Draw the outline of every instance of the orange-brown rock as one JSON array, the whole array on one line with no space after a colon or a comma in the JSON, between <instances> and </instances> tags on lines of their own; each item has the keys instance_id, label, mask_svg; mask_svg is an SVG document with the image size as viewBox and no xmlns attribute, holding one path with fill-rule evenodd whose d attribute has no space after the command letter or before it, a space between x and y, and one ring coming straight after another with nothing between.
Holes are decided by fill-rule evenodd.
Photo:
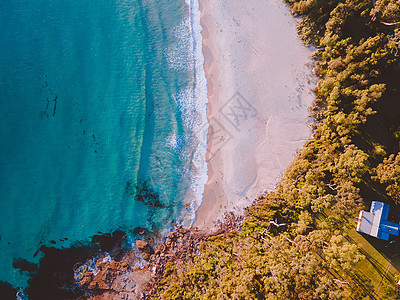
<instances>
[{"instance_id":1,"label":"orange-brown rock","mask_svg":"<svg viewBox=\"0 0 400 300\"><path fill-rule=\"evenodd\" d=\"M175 237L176 233L176 231L172 231L174 232L170 232L167 234L167 238L170 238L171 239Z\"/></svg>"},{"instance_id":2,"label":"orange-brown rock","mask_svg":"<svg viewBox=\"0 0 400 300\"><path fill-rule=\"evenodd\" d=\"M142 255L142 257L144 260L148 260L150 258L150 254L145 252L143 252Z\"/></svg>"},{"instance_id":3,"label":"orange-brown rock","mask_svg":"<svg viewBox=\"0 0 400 300\"><path fill-rule=\"evenodd\" d=\"M136 240L136 242L135 243L137 248L139 249L143 249L150 244L146 241L142 240Z\"/></svg>"},{"instance_id":4,"label":"orange-brown rock","mask_svg":"<svg viewBox=\"0 0 400 300\"><path fill-rule=\"evenodd\" d=\"M150 246L155 242L153 240L149 241L137 240L136 242L136 246L142 253L141 252L143 260L148 260L153 253L154 253L154 249Z\"/></svg>"}]
</instances>

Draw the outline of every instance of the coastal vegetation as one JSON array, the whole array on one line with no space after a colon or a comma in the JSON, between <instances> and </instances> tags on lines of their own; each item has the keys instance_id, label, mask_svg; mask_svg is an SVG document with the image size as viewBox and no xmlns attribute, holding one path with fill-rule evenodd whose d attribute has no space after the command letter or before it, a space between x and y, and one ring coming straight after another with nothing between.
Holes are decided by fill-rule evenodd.
<instances>
[{"instance_id":1,"label":"coastal vegetation","mask_svg":"<svg viewBox=\"0 0 400 300\"><path fill-rule=\"evenodd\" d=\"M400 4L394 0L329 0L287 0L293 16L303 16L297 30L304 42L315 46L315 73L320 79L315 91L315 100L311 113L314 120L312 137L298 153L276 190L258 199L255 204L248 208L240 230L231 231L210 238L200 246L199 252L168 264L158 287L156 298L165 299L397 299L400 295L395 283L398 279L399 266L394 259L397 253L381 254L380 245L372 245L356 232L354 219L362 208L369 208L371 201L378 200L394 205L400 203L400 71L399 47L400 43Z\"/></svg>"}]
</instances>

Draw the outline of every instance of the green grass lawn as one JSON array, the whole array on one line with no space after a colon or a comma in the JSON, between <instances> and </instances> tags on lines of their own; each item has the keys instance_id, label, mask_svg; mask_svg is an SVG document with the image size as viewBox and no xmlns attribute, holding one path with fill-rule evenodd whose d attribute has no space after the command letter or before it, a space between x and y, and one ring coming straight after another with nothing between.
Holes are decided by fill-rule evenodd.
<instances>
[{"instance_id":1,"label":"green grass lawn","mask_svg":"<svg viewBox=\"0 0 400 300\"><path fill-rule=\"evenodd\" d=\"M347 232L349 240L358 245L362 253L366 258L356 265L356 270L361 274L360 279L364 281L365 284L372 288L374 292L371 298L380 299L387 299L387 289L393 289L397 288L397 282L400 277L399 272L400 262L400 258L396 253L392 254L391 259L385 255L382 251L378 251L378 249L384 248L387 242L376 239L367 240L364 236L358 233L355 229L352 229ZM397 252L400 252L397 246ZM388 250L384 252L391 253Z\"/></svg>"}]
</instances>

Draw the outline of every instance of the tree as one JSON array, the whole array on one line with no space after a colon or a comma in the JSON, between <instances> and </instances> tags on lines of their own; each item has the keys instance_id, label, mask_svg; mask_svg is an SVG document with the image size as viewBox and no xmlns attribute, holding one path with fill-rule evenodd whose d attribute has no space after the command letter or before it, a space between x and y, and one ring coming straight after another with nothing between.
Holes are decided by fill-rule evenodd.
<instances>
[{"instance_id":1,"label":"tree","mask_svg":"<svg viewBox=\"0 0 400 300\"><path fill-rule=\"evenodd\" d=\"M376 170L377 177L381 183L386 185L386 190L388 195L398 204L400 204L400 153L398 153L396 157L393 153L387 158L385 158L383 162L379 164Z\"/></svg>"},{"instance_id":2,"label":"tree","mask_svg":"<svg viewBox=\"0 0 400 300\"><path fill-rule=\"evenodd\" d=\"M399 1L395 0L377 0L374 8L371 12L371 15L375 16L381 20L389 22L395 22L400 20L400 5Z\"/></svg>"},{"instance_id":3,"label":"tree","mask_svg":"<svg viewBox=\"0 0 400 300\"><path fill-rule=\"evenodd\" d=\"M343 270L347 272L352 271L355 264L365 257L359 253L357 246L346 241L344 237L340 235L335 235L331 238L329 247L324 248L324 252L327 264L331 268L337 271Z\"/></svg>"},{"instance_id":4,"label":"tree","mask_svg":"<svg viewBox=\"0 0 400 300\"><path fill-rule=\"evenodd\" d=\"M333 172L337 178L345 180L351 180L355 182L360 182L363 175L367 172L369 168L368 155L354 145L350 145L345 149L344 153L339 156L339 158L335 159L335 164L332 169L332 173Z\"/></svg>"}]
</instances>

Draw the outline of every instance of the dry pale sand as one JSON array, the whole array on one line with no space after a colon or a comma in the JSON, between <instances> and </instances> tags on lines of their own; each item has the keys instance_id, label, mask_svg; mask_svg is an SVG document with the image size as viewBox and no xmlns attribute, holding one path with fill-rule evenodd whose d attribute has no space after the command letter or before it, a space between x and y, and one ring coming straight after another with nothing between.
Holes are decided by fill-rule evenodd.
<instances>
[{"instance_id":1,"label":"dry pale sand","mask_svg":"<svg viewBox=\"0 0 400 300\"><path fill-rule=\"evenodd\" d=\"M204 229L214 227L215 222L227 211L240 211L262 193L274 189L279 180L299 149L312 134L309 127L308 108L314 99L311 90L314 80L310 66L312 50L303 46L296 32L296 22L282 0L200 0L200 5L204 55L209 101L207 115L210 126L208 134L207 156L208 170L208 182L205 187L203 202L197 212L197 217L194 225Z\"/></svg>"}]
</instances>

